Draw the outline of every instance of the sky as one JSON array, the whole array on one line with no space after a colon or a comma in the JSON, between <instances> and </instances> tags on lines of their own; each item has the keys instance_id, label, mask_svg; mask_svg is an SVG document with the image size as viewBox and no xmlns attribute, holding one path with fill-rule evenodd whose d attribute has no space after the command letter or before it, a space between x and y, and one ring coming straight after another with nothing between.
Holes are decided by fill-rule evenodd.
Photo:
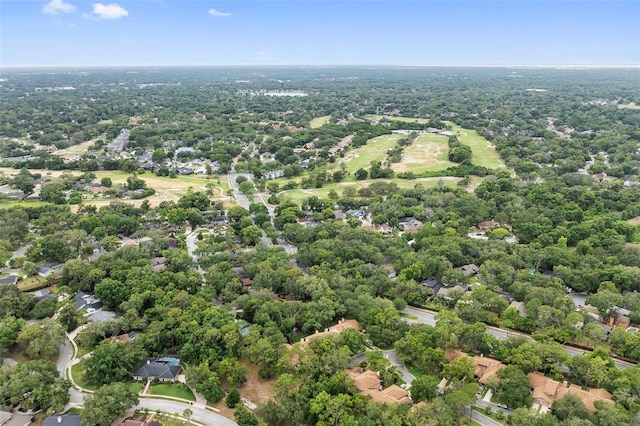
<instances>
[{"instance_id":1,"label":"sky","mask_svg":"<svg viewBox=\"0 0 640 426\"><path fill-rule=\"evenodd\" d=\"M465 65L594 65L603 66L640 65L640 1L593 0L589 1L567 0L544 1L428 0L298 0L294 1L248 0L221 1L119 0L0 0L0 67L33 66L236 65L422 65L426 66Z\"/></svg>"}]
</instances>

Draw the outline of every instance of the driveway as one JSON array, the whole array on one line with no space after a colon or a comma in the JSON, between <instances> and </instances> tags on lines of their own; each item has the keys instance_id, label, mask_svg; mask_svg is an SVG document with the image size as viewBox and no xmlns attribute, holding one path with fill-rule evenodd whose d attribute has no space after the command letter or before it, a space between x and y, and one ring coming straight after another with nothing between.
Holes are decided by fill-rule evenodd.
<instances>
[{"instance_id":1,"label":"driveway","mask_svg":"<svg viewBox=\"0 0 640 426\"><path fill-rule=\"evenodd\" d=\"M400 372L402 376L402 380L409 386L415 378L415 377L404 365L398 358L396 350L389 350L383 351L384 357ZM365 361L368 357L367 352L365 352L355 356L351 358L350 362L350 366L353 367Z\"/></svg>"},{"instance_id":2,"label":"driveway","mask_svg":"<svg viewBox=\"0 0 640 426\"><path fill-rule=\"evenodd\" d=\"M188 408L194 413L189 417L198 422L208 426L236 426L237 424L231 420L224 417L218 414L193 405L167 400L160 400L144 398L140 398L137 409L144 408L154 411L159 410L170 413L176 413L180 416L182 416L183 411Z\"/></svg>"}]
</instances>

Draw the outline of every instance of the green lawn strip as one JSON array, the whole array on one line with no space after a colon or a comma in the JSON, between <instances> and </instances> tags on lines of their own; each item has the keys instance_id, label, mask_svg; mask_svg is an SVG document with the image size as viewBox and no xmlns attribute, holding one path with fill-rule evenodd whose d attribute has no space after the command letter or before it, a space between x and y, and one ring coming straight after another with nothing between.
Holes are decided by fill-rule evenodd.
<instances>
[{"instance_id":1,"label":"green lawn strip","mask_svg":"<svg viewBox=\"0 0 640 426\"><path fill-rule=\"evenodd\" d=\"M71 373L74 380L76 384L82 388L95 391L101 387L93 384L89 383L85 377L85 371L84 366L80 363L76 363L71 368Z\"/></svg>"},{"instance_id":2,"label":"green lawn strip","mask_svg":"<svg viewBox=\"0 0 640 426\"><path fill-rule=\"evenodd\" d=\"M43 201L2 201L0 204L0 209L7 209L17 207L27 208L30 207L41 207L47 205L54 205Z\"/></svg>"},{"instance_id":3,"label":"green lawn strip","mask_svg":"<svg viewBox=\"0 0 640 426\"><path fill-rule=\"evenodd\" d=\"M403 312L401 312L399 313L400 317L405 318L416 320L418 320L418 317L413 315L407 314Z\"/></svg>"},{"instance_id":4,"label":"green lawn strip","mask_svg":"<svg viewBox=\"0 0 640 426\"><path fill-rule=\"evenodd\" d=\"M620 109L640 109L640 105L638 105L634 102L626 104L619 104L616 106Z\"/></svg>"},{"instance_id":5,"label":"green lawn strip","mask_svg":"<svg viewBox=\"0 0 640 426\"><path fill-rule=\"evenodd\" d=\"M492 144L474 130L465 129L451 122L445 122L452 127L451 131L459 133L458 139L462 143L470 146L473 154L472 159L473 164L493 169L504 167L504 165L500 159L499 155Z\"/></svg>"},{"instance_id":6,"label":"green lawn strip","mask_svg":"<svg viewBox=\"0 0 640 426\"><path fill-rule=\"evenodd\" d=\"M135 394L137 394L143 389L144 385L143 383L137 382L128 382L127 385L128 389Z\"/></svg>"},{"instance_id":7,"label":"green lawn strip","mask_svg":"<svg viewBox=\"0 0 640 426\"><path fill-rule=\"evenodd\" d=\"M387 151L395 146L398 139L402 138L405 136L392 134L393 135L384 135L369 140L367 144L354 150L349 151L341 161L346 165L347 171L351 173L350 179L356 179L353 175L359 168L369 169L372 161L379 161L384 162L387 155Z\"/></svg>"},{"instance_id":8,"label":"green lawn strip","mask_svg":"<svg viewBox=\"0 0 640 426\"><path fill-rule=\"evenodd\" d=\"M310 123L310 127L313 129L318 128L328 123L331 117L332 116L328 115L326 116L317 117L313 119L312 119Z\"/></svg>"},{"instance_id":9,"label":"green lawn strip","mask_svg":"<svg viewBox=\"0 0 640 426\"><path fill-rule=\"evenodd\" d=\"M192 392L186 385L182 383L170 384L166 384L162 383L164 384L153 385L150 387L149 392L152 395L157 395L166 396L184 399L192 401L196 401L196 399Z\"/></svg>"},{"instance_id":10,"label":"green lawn strip","mask_svg":"<svg viewBox=\"0 0 640 426\"><path fill-rule=\"evenodd\" d=\"M82 408L76 407L72 407L63 413L66 414L75 414L79 415L82 414Z\"/></svg>"}]
</instances>

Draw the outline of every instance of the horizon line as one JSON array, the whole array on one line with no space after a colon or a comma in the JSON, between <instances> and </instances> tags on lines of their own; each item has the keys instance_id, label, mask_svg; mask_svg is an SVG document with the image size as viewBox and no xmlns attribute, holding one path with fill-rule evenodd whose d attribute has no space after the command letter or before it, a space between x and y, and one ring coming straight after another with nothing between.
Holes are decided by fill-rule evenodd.
<instances>
[{"instance_id":1,"label":"horizon line","mask_svg":"<svg viewBox=\"0 0 640 426\"><path fill-rule=\"evenodd\" d=\"M251 67L319 67L376 67L423 68L523 68L582 68L586 69L591 68L640 68L640 63L620 64L377 64L373 63L361 64L297 64L293 63L289 64L239 64L131 64L119 65L97 64L89 65L85 64L77 65L0 65L0 72L4 69L23 69L52 68L167 68L208 67L212 68Z\"/></svg>"}]
</instances>

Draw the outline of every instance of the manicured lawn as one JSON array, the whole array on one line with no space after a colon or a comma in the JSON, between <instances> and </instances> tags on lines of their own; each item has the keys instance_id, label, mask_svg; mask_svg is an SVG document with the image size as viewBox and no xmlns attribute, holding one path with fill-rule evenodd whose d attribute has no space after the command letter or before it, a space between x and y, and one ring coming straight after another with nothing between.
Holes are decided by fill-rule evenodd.
<instances>
[{"instance_id":1,"label":"manicured lawn","mask_svg":"<svg viewBox=\"0 0 640 426\"><path fill-rule=\"evenodd\" d=\"M127 386L130 391L136 394L137 394L142 390L144 386L143 383L137 382L131 382L126 384L128 385Z\"/></svg>"},{"instance_id":2,"label":"manicured lawn","mask_svg":"<svg viewBox=\"0 0 640 426\"><path fill-rule=\"evenodd\" d=\"M81 363L79 363L72 366L71 371L72 376L76 384L81 387L91 390L96 390L101 386L97 386L89 383L88 382L85 377L85 370Z\"/></svg>"},{"instance_id":3,"label":"manicured lawn","mask_svg":"<svg viewBox=\"0 0 640 426\"><path fill-rule=\"evenodd\" d=\"M625 104L619 104L617 105L619 109L640 109L640 105L635 104L637 103L631 102L633 103Z\"/></svg>"},{"instance_id":4,"label":"manicured lawn","mask_svg":"<svg viewBox=\"0 0 640 426\"><path fill-rule=\"evenodd\" d=\"M348 179L355 180L354 174L356 170L361 168L369 170L372 161L384 161L387 155L387 151L395 146L397 140L403 137L402 135L383 135L369 140L366 145L347 152L344 158L339 161L345 164L348 170L351 174Z\"/></svg>"},{"instance_id":5,"label":"manicured lawn","mask_svg":"<svg viewBox=\"0 0 640 426\"><path fill-rule=\"evenodd\" d=\"M401 312L399 313L400 317L405 318L416 320L418 320L418 317L413 315L407 314L403 312Z\"/></svg>"},{"instance_id":6,"label":"manicured lawn","mask_svg":"<svg viewBox=\"0 0 640 426\"><path fill-rule=\"evenodd\" d=\"M330 117L332 116L329 115L325 116L317 117L311 120L310 125L311 128L318 128L325 124L329 123Z\"/></svg>"},{"instance_id":7,"label":"manicured lawn","mask_svg":"<svg viewBox=\"0 0 640 426\"><path fill-rule=\"evenodd\" d=\"M446 122L451 128L451 132L459 132L458 139L462 143L470 146L473 153L472 162L477 165L493 169L498 168L505 167L492 144L473 130L465 129L451 122ZM406 171L412 171L418 173L412 168L422 163L421 158L434 163L431 168L427 168L422 170L440 170L444 169L443 164L437 163L443 161L453 165L453 163L449 163L447 159L448 148L447 143L448 138L446 136L432 135L423 135L413 144L405 149L405 153L419 154L420 148L411 148L418 143L425 144L429 142L433 144L429 149L434 150L438 147L438 142L442 143L444 147L436 152L431 152L431 156L435 155L435 160L429 160L423 156L416 155L417 161L410 161ZM384 117L390 120L407 122L428 123L428 119L405 117ZM365 117L370 120L380 120L384 116L376 115L369 115ZM423 141L419 141L425 136L430 138ZM428 149L425 154L430 154ZM403 164L405 162L403 154Z\"/></svg>"},{"instance_id":8,"label":"manicured lawn","mask_svg":"<svg viewBox=\"0 0 640 426\"><path fill-rule=\"evenodd\" d=\"M150 394L155 395L161 395L175 397L184 399L192 401L196 401L195 397L191 391L185 384L181 383L177 383L175 384L164 384L152 385L149 390Z\"/></svg>"},{"instance_id":9,"label":"manicured lawn","mask_svg":"<svg viewBox=\"0 0 640 426\"><path fill-rule=\"evenodd\" d=\"M82 414L82 408L74 407L72 407L63 413L66 414L78 414L78 415Z\"/></svg>"},{"instance_id":10,"label":"manicured lawn","mask_svg":"<svg viewBox=\"0 0 640 426\"><path fill-rule=\"evenodd\" d=\"M2 201L0 204L0 209L6 209L16 207L28 208L29 207L39 207L49 205L49 203L42 201Z\"/></svg>"},{"instance_id":11,"label":"manicured lawn","mask_svg":"<svg viewBox=\"0 0 640 426\"><path fill-rule=\"evenodd\" d=\"M47 285L47 279L39 276L33 276L18 282L17 285L18 289L22 291L28 291L37 289Z\"/></svg>"},{"instance_id":12,"label":"manicured lawn","mask_svg":"<svg viewBox=\"0 0 640 426\"><path fill-rule=\"evenodd\" d=\"M445 122L452 127L452 131L460 133L458 137L461 143L465 144L470 146L473 154L472 159L473 164L493 169L505 167L493 145L487 140L481 136L474 130L465 129L451 122Z\"/></svg>"}]
</instances>

